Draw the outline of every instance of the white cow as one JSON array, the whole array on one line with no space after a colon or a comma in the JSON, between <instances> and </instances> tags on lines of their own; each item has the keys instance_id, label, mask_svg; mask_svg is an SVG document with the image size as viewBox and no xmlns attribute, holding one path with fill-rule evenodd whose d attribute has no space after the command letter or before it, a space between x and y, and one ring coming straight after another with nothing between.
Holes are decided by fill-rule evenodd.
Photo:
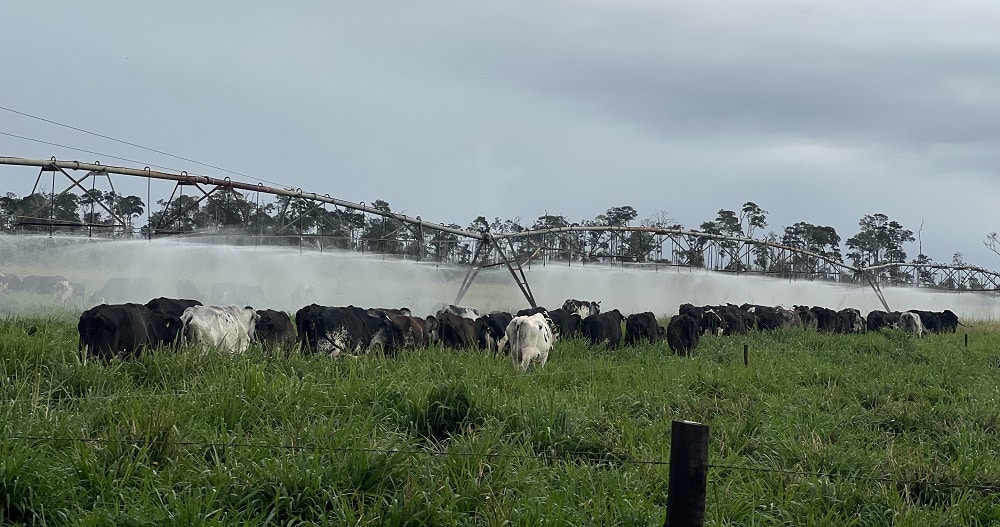
<instances>
[{"instance_id":1,"label":"white cow","mask_svg":"<svg viewBox=\"0 0 1000 527\"><path fill-rule=\"evenodd\" d=\"M921 319L918 314L908 311L900 314L900 319L897 327L903 331L909 333L919 338L923 336L926 332L926 330L922 323Z\"/></svg>"},{"instance_id":2,"label":"white cow","mask_svg":"<svg viewBox=\"0 0 1000 527\"><path fill-rule=\"evenodd\" d=\"M189 307L183 311L181 318L183 325L182 335L185 342L198 343L202 349L215 348L235 354L242 353L246 351L254 334L256 321L260 318L253 308L234 305L223 306L207 305Z\"/></svg>"},{"instance_id":3,"label":"white cow","mask_svg":"<svg viewBox=\"0 0 1000 527\"><path fill-rule=\"evenodd\" d=\"M541 313L527 316L520 316L513 318L506 328L505 334L498 345L501 350L505 343L510 343L511 355L515 367L520 367L522 371L526 371L532 362L538 362L539 369L544 366L555 340L555 336L547 318Z\"/></svg>"}]
</instances>

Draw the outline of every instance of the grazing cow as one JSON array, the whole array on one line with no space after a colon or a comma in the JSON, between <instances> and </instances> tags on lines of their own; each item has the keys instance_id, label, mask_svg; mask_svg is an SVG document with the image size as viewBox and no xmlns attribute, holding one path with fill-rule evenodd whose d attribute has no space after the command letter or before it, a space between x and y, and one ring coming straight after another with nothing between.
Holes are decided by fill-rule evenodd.
<instances>
[{"instance_id":1,"label":"grazing cow","mask_svg":"<svg viewBox=\"0 0 1000 527\"><path fill-rule=\"evenodd\" d=\"M234 354L242 353L246 351L255 332L255 324L260 317L253 308L234 305L223 306L207 305L199 305L186 308L181 317L183 324L183 337L186 342L198 344L202 350L209 348L216 348Z\"/></svg>"},{"instance_id":2,"label":"grazing cow","mask_svg":"<svg viewBox=\"0 0 1000 527\"><path fill-rule=\"evenodd\" d=\"M900 314L898 327L903 331L919 338L923 336L926 331L918 314L911 312L904 312Z\"/></svg>"},{"instance_id":3,"label":"grazing cow","mask_svg":"<svg viewBox=\"0 0 1000 527\"><path fill-rule=\"evenodd\" d=\"M720 305L713 308L721 317L724 325L723 334L725 336L746 334L752 329L756 327L756 317L751 313L734 305Z\"/></svg>"},{"instance_id":4,"label":"grazing cow","mask_svg":"<svg viewBox=\"0 0 1000 527\"><path fill-rule=\"evenodd\" d=\"M676 355L687 356L693 355L699 343L700 337L700 329L695 319L689 315L683 314L673 315L666 328L666 335L668 346Z\"/></svg>"},{"instance_id":5,"label":"grazing cow","mask_svg":"<svg viewBox=\"0 0 1000 527\"><path fill-rule=\"evenodd\" d=\"M174 315L180 317L186 309L190 307L202 305L201 301L189 299L175 299L164 297L159 297L151 300L144 305L155 312Z\"/></svg>"},{"instance_id":6,"label":"grazing cow","mask_svg":"<svg viewBox=\"0 0 1000 527\"><path fill-rule=\"evenodd\" d=\"M592 314L587 317L582 319L581 326L582 334L589 339L591 344L594 345L605 343L609 349L615 349L620 345L622 337L621 324L625 319L619 310L615 309L605 313Z\"/></svg>"},{"instance_id":7,"label":"grazing cow","mask_svg":"<svg viewBox=\"0 0 1000 527\"><path fill-rule=\"evenodd\" d=\"M295 344L297 340L295 329L290 317L286 312L268 309L257 310L258 318L254 326L253 341L259 342L264 350L270 352L276 349L283 349L289 351Z\"/></svg>"},{"instance_id":8,"label":"grazing cow","mask_svg":"<svg viewBox=\"0 0 1000 527\"><path fill-rule=\"evenodd\" d=\"M465 318L474 320L480 317L479 311L471 307L452 305L454 304L447 304L436 312L438 316L442 313L450 313Z\"/></svg>"},{"instance_id":9,"label":"grazing cow","mask_svg":"<svg viewBox=\"0 0 1000 527\"><path fill-rule=\"evenodd\" d=\"M509 313L496 311L486 314L477 319L476 331L478 344L480 349L491 350L498 353L504 351L499 348L498 344L502 339L505 334L506 328L514 317Z\"/></svg>"},{"instance_id":10,"label":"grazing cow","mask_svg":"<svg viewBox=\"0 0 1000 527\"><path fill-rule=\"evenodd\" d=\"M793 310L798 317L801 327L808 329L816 330L818 326L818 319L815 313L810 310L809 306L804 306L796 305Z\"/></svg>"},{"instance_id":11,"label":"grazing cow","mask_svg":"<svg viewBox=\"0 0 1000 527\"><path fill-rule=\"evenodd\" d=\"M939 312L922 311L914 310L909 310L920 316L923 324L928 332L948 332L953 333L957 331L957 327L960 323L956 314L950 310L946 310Z\"/></svg>"},{"instance_id":12,"label":"grazing cow","mask_svg":"<svg viewBox=\"0 0 1000 527\"><path fill-rule=\"evenodd\" d=\"M878 331L884 328L892 327L896 326L889 321L890 313L882 310L871 310L866 317L866 327L867 331Z\"/></svg>"},{"instance_id":13,"label":"grazing cow","mask_svg":"<svg viewBox=\"0 0 1000 527\"><path fill-rule=\"evenodd\" d=\"M516 316L528 316L539 313L543 314L547 313L547 308L540 306L535 307L522 309L516 312Z\"/></svg>"},{"instance_id":14,"label":"grazing cow","mask_svg":"<svg viewBox=\"0 0 1000 527\"><path fill-rule=\"evenodd\" d=\"M125 359L137 356L144 349L150 349L175 343L180 335L182 322L178 316L153 312L142 304L103 304L91 308L82 313L78 322L79 342L80 349L85 351L85 357L109 360L115 357Z\"/></svg>"},{"instance_id":15,"label":"grazing cow","mask_svg":"<svg viewBox=\"0 0 1000 527\"><path fill-rule=\"evenodd\" d=\"M575 313L580 315L581 319L585 319L589 317L600 313L600 301L587 301L572 299L567 299L562 306L563 309L570 313Z\"/></svg>"},{"instance_id":16,"label":"grazing cow","mask_svg":"<svg viewBox=\"0 0 1000 527\"><path fill-rule=\"evenodd\" d=\"M838 327L838 316L837 311L827 308L819 306L813 306L810 310L817 316L817 330L821 332L836 332Z\"/></svg>"},{"instance_id":17,"label":"grazing cow","mask_svg":"<svg viewBox=\"0 0 1000 527\"><path fill-rule=\"evenodd\" d=\"M756 318L758 331L768 331L782 329L790 326L790 319L784 311L779 308L758 305L746 307Z\"/></svg>"},{"instance_id":18,"label":"grazing cow","mask_svg":"<svg viewBox=\"0 0 1000 527\"><path fill-rule=\"evenodd\" d=\"M7 292L15 292L21 290L21 279L15 274L10 273L4 274L0 273L0 293Z\"/></svg>"},{"instance_id":19,"label":"grazing cow","mask_svg":"<svg viewBox=\"0 0 1000 527\"><path fill-rule=\"evenodd\" d=\"M477 343L474 319L461 316L449 311L439 311L436 317L438 323L437 336L440 342L443 346L455 349L469 349L477 347Z\"/></svg>"},{"instance_id":20,"label":"grazing cow","mask_svg":"<svg viewBox=\"0 0 1000 527\"><path fill-rule=\"evenodd\" d=\"M439 327L439 323L436 317L432 315L429 315L424 318L424 331L429 346L430 345L437 345L440 341L438 331Z\"/></svg>"},{"instance_id":21,"label":"grazing cow","mask_svg":"<svg viewBox=\"0 0 1000 527\"><path fill-rule=\"evenodd\" d=\"M725 322L719 313L713 308L709 308L704 310L703 314L699 323L699 327L703 335L709 335L722 336L725 332L726 326Z\"/></svg>"},{"instance_id":22,"label":"grazing cow","mask_svg":"<svg viewBox=\"0 0 1000 527\"><path fill-rule=\"evenodd\" d=\"M55 301L64 305L72 299L75 293L72 283L66 280L58 281L54 286L54 291L53 293Z\"/></svg>"},{"instance_id":23,"label":"grazing cow","mask_svg":"<svg viewBox=\"0 0 1000 527\"><path fill-rule=\"evenodd\" d=\"M866 321L858 309L852 308L845 308L837 312L837 321L836 332L848 334L857 334L864 333L866 329Z\"/></svg>"},{"instance_id":24,"label":"grazing cow","mask_svg":"<svg viewBox=\"0 0 1000 527\"><path fill-rule=\"evenodd\" d=\"M400 308L368 308L368 314L373 316L384 315L393 315L412 316L411 309L404 307Z\"/></svg>"},{"instance_id":25,"label":"grazing cow","mask_svg":"<svg viewBox=\"0 0 1000 527\"><path fill-rule=\"evenodd\" d=\"M24 277L20 282L18 289L20 291L29 292L44 295L50 295L55 293L57 284L67 280L63 277L58 275L50 276L30 275Z\"/></svg>"},{"instance_id":26,"label":"grazing cow","mask_svg":"<svg viewBox=\"0 0 1000 527\"><path fill-rule=\"evenodd\" d=\"M376 346L380 346L386 355L393 355L397 352L399 343L395 340L395 332L391 322L386 316L370 316L365 309L353 306L341 307L331 307L312 304L297 311L295 317L300 343L304 352L320 353L336 358L346 354L367 353Z\"/></svg>"},{"instance_id":27,"label":"grazing cow","mask_svg":"<svg viewBox=\"0 0 1000 527\"><path fill-rule=\"evenodd\" d=\"M222 282L213 284L211 288L209 300L213 305L250 305L263 303L266 301L264 292L260 286L235 282Z\"/></svg>"},{"instance_id":28,"label":"grazing cow","mask_svg":"<svg viewBox=\"0 0 1000 527\"><path fill-rule=\"evenodd\" d=\"M104 285L90 296L90 303L105 303L138 302L142 299L149 298L149 292L152 286L152 280L147 276L139 277L113 277L108 279Z\"/></svg>"},{"instance_id":29,"label":"grazing cow","mask_svg":"<svg viewBox=\"0 0 1000 527\"><path fill-rule=\"evenodd\" d=\"M571 313L561 308L555 310L549 311L546 314L553 323L560 339L574 338L580 335L582 319L578 313Z\"/></svg>"},{"instance_id":30,"label":"grazing cow","mask_svg":"<svg viewBox=\"0 0 1000 527\"><path fill-rule=\"evenodd\" d=\"M626 318L625 335L625 344L628 346L633 346L642 341L646 341L650 343L654 343L662 339L665 335L665 329L658 325L655 315L651 312L642 312L644 313L631 314Z\"/></svg>"},{"instance_id":31,"label":"grazing cow","mask_svg":"<svg viewBox=\"0 0 1000 527\"><path fill-rule=\"evenodd\" d=\"M426 334L426 326L425 319L406 315L390 313L385 315L390 320L394 333L394 340L400 348L413 349L420 349L427 348L429 344L428 338Z\"/></svg>"},{"instance_id":32,"label":"grazing cow","mask_svg":"<svg viewBox=\"0 0 1000 527\"><path fill-rule=\"evenodd\" d=\"M502 340L510 343L511 357L514 365L526 372L532 362L537 362L539 368L543 367L547 361L549 353L555 341L556 337L551 328L551 322L541 312L531 315L514 317L507 326Z\"/></svg>"}]
</instances>

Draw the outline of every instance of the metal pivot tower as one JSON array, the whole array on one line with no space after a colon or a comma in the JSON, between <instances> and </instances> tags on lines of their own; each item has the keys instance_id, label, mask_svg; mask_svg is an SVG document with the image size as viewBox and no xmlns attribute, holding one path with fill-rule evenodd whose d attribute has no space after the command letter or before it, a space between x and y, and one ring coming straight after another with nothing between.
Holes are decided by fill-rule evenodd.
<instances>
[{"instance_id":1,"label":"metal pivot tower","mask_svg":"<svg viewBox=\"0 0 1000 527\"><path fill-rule=\"evenodd\" d=\"M511 262L497 239L488 232L483 232L483 238L476 243L476 250L472 260L473 265L466 274L453 304L460 304L481 269L498 265L498 263L490 263L490 255L495 249L502 263L506 266L520 290L532 308L537 307L536 303L521 265L518 261Z\"/></svg>"}]
</instances>

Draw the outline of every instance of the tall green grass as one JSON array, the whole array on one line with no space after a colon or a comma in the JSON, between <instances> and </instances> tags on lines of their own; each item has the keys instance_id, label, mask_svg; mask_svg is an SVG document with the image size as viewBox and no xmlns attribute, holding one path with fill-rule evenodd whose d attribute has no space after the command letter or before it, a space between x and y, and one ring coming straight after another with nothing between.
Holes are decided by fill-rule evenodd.
<instances>
[{"instance_id":1,"label":"tall green grass","mask_svg":"<svg viewBox=\"0 0 1000 527\"><path fill-rule=\"evenodd\" d=\"M896 332L850 336L791 331L703 340L694 358L675 357L662 345L609 351L576 341L559 341L545 369L518 374L509 359L484 353L430 349L389 359L376 355L339 360L310 356L271 357L256 349L239 358L187 350L149 352L135 361L100 364L80 361L74 319L0 319L0 524L50 525L288 525L329 524L408 525L661 525L665 516L671 420L688 418L711 426L707 523L714 525L988 525L1000 523L1000 335L994 328L974 327L967 349L960 333L917 339ZM749 368L743 367L743 344L750 346Z\"/></svg>"}]
</instances>

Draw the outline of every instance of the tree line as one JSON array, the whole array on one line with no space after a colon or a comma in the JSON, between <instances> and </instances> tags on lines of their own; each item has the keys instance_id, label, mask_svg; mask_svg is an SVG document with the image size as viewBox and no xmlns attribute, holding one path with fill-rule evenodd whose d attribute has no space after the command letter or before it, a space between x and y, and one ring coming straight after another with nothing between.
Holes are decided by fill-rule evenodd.
<instances>
[{"instance_id":1,"label":"tree line","mask_svg":"<svg viewBox=\"0 0 1000 527\"><path fill-rule=\"evenodd\" d=\"M866 215L858 221L859 231L844 241L834 227L801 221L777 231L767 229L769 212L750 200L736 210L720 209L714 218L689 228L669 218L665 211L639 221L639 212L631 206L613 206L593 218L572 221L563 215L544 213L532 222L477 216L464 230L504 234L578 226L636 226L695 231L689 235L665 237L651 232L551 232L509 239L507 250L517 259L543 258L547 261L591 263L613 261L683 265L737 272L763 272L788 276L806 274L845 279L830 261L865 267L908 261L904 245L915 241L914 232L881 212ZM148 221L136 228L147 211L142 198L93 189L81 195L35 193L21 197L9 192L0 199L0 232L38 233L86 229L91 235L125 237L204 232L226 233L268 239L267 243L363 251L466 264L474 259L474 244L452 233L416 227L388 216L376 216L285 195L269 201L230 189L218 189L209 199L183 195L156 202L160 210L148 213ZM889 267L876 273L879 281L959 288L967 286L951 277L939 278L929 269L918 269L911 274L902 267ZM811 255L745 242L738 238L765 240L777 245L808 251ZM376 199L370 207L391 215L389 202ZM935 263L929 256L921 253L908 262L916 264ZM965 265L962 253L954 253L951 264ZM987 240L997 246L997 236L992 233ZM726 238L702 237L699 232ZM462 229L457 223L447 226Z\"/></svg>"}]
</instances>

